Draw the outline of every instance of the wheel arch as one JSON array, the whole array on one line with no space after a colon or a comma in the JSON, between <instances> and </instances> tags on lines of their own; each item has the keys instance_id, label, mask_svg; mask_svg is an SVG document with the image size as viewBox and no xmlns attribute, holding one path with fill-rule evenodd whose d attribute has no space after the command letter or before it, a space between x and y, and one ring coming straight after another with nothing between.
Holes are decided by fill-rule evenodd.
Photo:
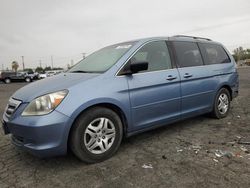
<instances>
[{"instance_id":1,"label":"wheel arch","mask_svg":"<svg viewBox=\"0 0 250 188\"><path fill-rule=\"evenodd\" d=\"M73 128L75 122L79 116L80 116L88 110L92 109L93 108L100 107L104 107L113 110L120 118L122 122L123 126L123 137L126 137L127 133L128 123L128 117L126 117L125 113L122 109L122 108L117 105L113 103L107 102L101 102L103 103L99 103L93 104L87 107L82 110L74 117L69 129L67 137L67 144L69 149L69 143L71 132Z\"/></svg>"},{"instance_id":2,"label":"wheel arch","mask_svg":"<svg viewBox=\"0 0 250 188\"><path fill-rule=\"evenodd\" d=\"M219 90L223 88L224 88L228 90L230 94L230 99L231 101L233 97L232 96L232 89L229 84L222 84L219 88L216 93L218 93Z\"/></svg>"}]
</instances>

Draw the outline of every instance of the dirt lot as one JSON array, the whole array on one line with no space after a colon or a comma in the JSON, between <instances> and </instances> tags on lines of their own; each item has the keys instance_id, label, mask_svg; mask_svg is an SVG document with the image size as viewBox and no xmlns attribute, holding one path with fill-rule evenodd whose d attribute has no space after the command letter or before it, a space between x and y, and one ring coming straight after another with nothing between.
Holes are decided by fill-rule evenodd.
<instances>
[{"instance_id":1,"label":"dirt lot","mask_svg":"<svg viewBox=\"0 0 250 188\"><path fill-rule=\"evenodd\" d=\"M162 128L144 133L124 140L117 154L107 161L97 164L91 165L87 165L79 161L71 154L61 157L46 159L40 159L18 150L11 144L9 136L3 136L2 131L0 134L0 187L57 187L55 186L65 187L171 187L250 187L250 153L250 145L240 144L236 141L250 141L250 68L240 68L240 95L232 102L232 110L227 118L220 120L212 119L206 116L201 116L170 125ZM5 106L11 94L17 89L25 85L24 83L15 83L7 85L0 83L0 115L2 115ZM144 164L153 168L142 168Z\"/></svg>"}]
</instances>

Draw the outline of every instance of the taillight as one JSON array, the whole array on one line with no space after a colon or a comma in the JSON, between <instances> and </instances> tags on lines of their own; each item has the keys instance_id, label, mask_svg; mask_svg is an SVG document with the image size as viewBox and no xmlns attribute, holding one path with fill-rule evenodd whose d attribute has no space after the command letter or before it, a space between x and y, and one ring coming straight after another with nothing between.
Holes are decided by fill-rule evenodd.
<instances>
[{"instance_id":1,"label":"taillight","mask_svg":"<svg viewBox=\"0 0 250 188\"><path fill-rule=\"evenodd\" d=\"M235 67L234 65L235 69L235 72L238 73L238 65L235 61Z\"/></svg>"}]
</instances>

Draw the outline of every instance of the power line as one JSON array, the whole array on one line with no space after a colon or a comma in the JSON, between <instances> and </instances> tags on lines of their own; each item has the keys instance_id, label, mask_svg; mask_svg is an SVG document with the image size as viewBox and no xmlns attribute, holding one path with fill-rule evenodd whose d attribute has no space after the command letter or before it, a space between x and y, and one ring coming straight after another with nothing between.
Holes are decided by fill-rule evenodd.
<instances>
[{"instance_id":1,"label":"power line","mask_svg":"<svg viewBox=\"0 0 250 188\"><path fill-rule=\"evenodd\" d=\"M188 33L197 32L205 30L209 30L221 27L232 25L240 23L249 22L250 20L250 18L245 18L241 19L225 23L212 25L198 28L196 29L189 30L182 32L178 32L181 33Z\"/></svg>"}]
</instances>

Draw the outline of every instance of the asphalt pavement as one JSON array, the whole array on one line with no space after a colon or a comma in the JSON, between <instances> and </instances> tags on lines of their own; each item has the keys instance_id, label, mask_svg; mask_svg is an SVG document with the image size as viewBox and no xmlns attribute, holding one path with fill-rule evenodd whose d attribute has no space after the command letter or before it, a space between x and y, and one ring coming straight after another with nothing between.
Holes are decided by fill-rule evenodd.
<instances>
[{"instance_id":1,"label":"asphalt pavement","mask_svg":"<svg viewBox=\"0 0 250 188\"><path fill-rule=\"evenodd\" d=\"M2 132L0 134L0 187L42 187L126 187L216 187L250 187L250 145L247 144L250 140L250 67L239 68L240 78L240 94L232 103L232 108L229 114L226 118L220 120L214 119L204 115L173 124L151 131L146 132L129 138L123 141L117 154L110 159L101 163L89 165L81 162L70 153L66 156L44 159L40 159L16 148L11 144L9 136L4 136ZM0 83L0 115L2 116L5 106L11 94L27 83L16 83L6 84Z\"/></svg>"}]
</instances>

